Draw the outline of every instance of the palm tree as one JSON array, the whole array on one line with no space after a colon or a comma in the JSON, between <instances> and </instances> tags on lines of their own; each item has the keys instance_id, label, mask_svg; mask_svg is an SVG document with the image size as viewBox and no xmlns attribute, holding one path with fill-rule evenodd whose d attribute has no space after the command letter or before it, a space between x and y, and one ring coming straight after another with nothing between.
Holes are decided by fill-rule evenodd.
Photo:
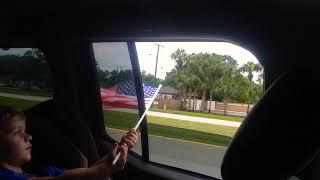
<instances>
[{"instance_id":1,"label":"palm tree","mask_svg":"<svg viewBox=\"0 0 320 180\"><path fill-rule=\"evenodd\" d=\"M264 72L262 71L258 76L257 82L260 84L264 83L263 82L264 76Z\"/></svg>"},{"instance_id":2,"label":"palm tree","mask_svg":"<svg viewBox=\"0 0 320 180\"><path fill-rule=\"evenodd\" d=\"M199 68L197 73L199 78L198 79L199 90L200 88L202 92L201 94L202 98L201 98L202 100L200 108L200 110L202 113L205 109L206 103L206 99L207 93L209 89L211 82L210 76L211 68L210 58L211 55L207 53L203 54L201 53L197 55L195 60Z\"/></svg>"},{"instance_id":3,"label":"palm tree","mask_svg":"<svg viewBox=\"0 0 320 180\"><path fill-rule=\"evenodd\" d=\"M224 110L224 115L228 114L227 113L227 105L231 98L234 97L237 92L238 86L237 88L238 82L238 78L240 75L238 70L237 69L237 65L238 65L236 60L232 59L232 57L228 56L223 56L224 63L221 68L222 70L222 75L217 82L217 91L220 91L221 94L223 94Z\"/></svg>"},{"instance_id":4,"label":"palm tree","mask_svg":"<svg viewBox=\"0 0 320 180\"><path fill-rule=\"evenodd\" d=\"M253 72L258 72L262 71L262 66L258 63L251 62L247 62L247 63L243 65L240 69L240 71L248 73L248 76L247 76L250 81L252 82L253 78Z\"/></svg>"},{"instance_id":5,"label":"palm tree","mask_svg":"<svg viewBox=\"0 0 320 180\"><path fill-rule=\"evenodd\" d=\"M184 49L178 49L173 53L172 53L170 57L171 57L171 59L175 60L176 64L176 68L178 71L181 70L184 65L185 65L187 54Z\"/></svg>"},{"instance_id":6,"label":"palm tree","mask_svg":"<svg viewBox=\"0 0 320 180\"><path fill-rule=\"evenodd\" d=\"M194 91L195 91L197 85L198 77L197 75L198 69L199 68L196 62L192 56L194 55L189 55L186 61L186 63L184 67L184 72L186 75L186 81L188 88L188 104L187 109L190 110L194 109L195 108L191 108L191 104L192 92L194 96L195 95Z\"/></svg>"},{"instance_id":7,"label":"palm tree","mask_svg":"<svg viewBox=\"0 0 320 180\"><path fill-rule=\"evenodd\" d=\"M184 96L186 91L185 88L186 88L185 75L181 74L183 73L181 72L185 64L187 55L184 49L178 49L173 53L172 53L170 57L176 62L177 77L178 81L179 97L178 95L180 110L184 107L183 104L183 96Z\"/></svg>"},{"instance_id":8,"label":"palm tree","mask_svg":"<svg viewBox=\"0 0 320 180\"><path fill-rule=\"evenodd\" d=\"M209 87L210 89L209 94L210 92L209 103L209 108L208 113L212 112L211 111L211 103L213 95L214 92L216 91L217 81L222 77L223 73L223 64L225 63L224 60L226 59L230 59L230 62L228 63L232 62L232 64L237 64L235 60L233 60L230 56L226 57L227 56L221 56L213 53L214 54L211 54L210 68L209 66L210 76L209 75L210 82ZM232 60L234 61L231 61Z\"/></svg>"},{"instance_id":9,"label":"palm tree","mask_svg":"<svg viewBox=\"0 0 320 180\"><path fill-rule=\"evenodd\" d=\"M186 97L189 80L188 79L188 75L183 68L177 75L177 83L178 81L177 87L179 90L179 98L178 96L179 104L179 109L182 110L186 108Z\"/></svg>"},{"instance_id":10,"label":"palm tree","mask_svg":"<svg viewBox=\"0 0 320 180\"><path fill-rule=\"evenodd\" d=\"M258 72L262 71L263 68L262 67L260 64L252 62L247 62L247 63L243 65L240 69L240 71L245 72L249 73L248 74L248 78L251 83L255 83L253 81L253 72ZM248 100L247 113L249 113L249 107L251 102L252 90L251 85L250 88L248 90Z\"/></svg>"},{"instance_id":11,"label":"palm tree","mask_svg":"<svg viewBox=\"0 0 320 180\"><path fill-rule=\"evenodd\" d=\"M218 80L217 85L217 91L219 91L223 94L224 110L224 115L227 115L227 107L228 103L233 96L237 93L237 83L236 76L232 75L224 75Z\"/></svg>"}]
</instances>

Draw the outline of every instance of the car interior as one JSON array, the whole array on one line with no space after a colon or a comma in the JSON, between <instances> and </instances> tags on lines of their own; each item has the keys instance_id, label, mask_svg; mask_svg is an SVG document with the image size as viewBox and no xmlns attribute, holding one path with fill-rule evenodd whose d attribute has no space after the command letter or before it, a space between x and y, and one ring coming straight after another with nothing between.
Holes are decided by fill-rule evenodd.
<instances>
[{"instance_id":1,"label":"car interior","mask_svg":"<svg viewBox=\"0 0 320 180\"><path fill-rule=\"evenodd\" d=\"M107 133L104 124L101 98L92 43L97 42L127 42L137 93L140 116L145 108L139 63L134 42L175 42L180 41L231 42L249 50L258 58L264 69L264 95L245 119L236 133L223 159L221 170L222 179L228 180L241 179L288 179L294 177L301 179L320 179L319 139L318 103L319 61L315 52L318 52L320 3L316 1L215 1L202 0L198 1L71 1L6 1L0 8L0 48L15 48L32 47L40 49L46 56L52 75L55 93L52 99L43 102L25 111L28 121L27 130L33 137L32 161L25 167L30 168L45 163L54 164L66 168L89 167L110 151L113 140ZM149 161L148 147L144 145L141 156L133 152L129 152L127 165L124 170L114 175L111 179L219 179L198 173ZM147 134L141 132L141 141L148 142ZM145 120L139 127L147 132ZM308 105L296 108L295 104L303 103Z\"/></svg>"}]
</instances>

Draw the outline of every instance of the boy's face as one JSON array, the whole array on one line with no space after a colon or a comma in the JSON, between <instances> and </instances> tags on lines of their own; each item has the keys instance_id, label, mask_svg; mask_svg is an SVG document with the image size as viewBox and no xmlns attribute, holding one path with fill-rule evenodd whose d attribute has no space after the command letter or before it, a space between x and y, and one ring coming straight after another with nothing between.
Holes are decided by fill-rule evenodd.
<instances>
[{"instance_id":1,"label":"boy's face","mask_svg":"<svg viewBox=\"0 0 320 180\"><path fill-rule=\"evenodd\" d=\"M1 128L4 130L0 130L0 160L5 161L11 164L20 166L27 162L31 160L31 151L32 147L31 142L31 136L25 133L25 121L23 120L13 120L9 122L8 122L5 127Z\"/></svg>"}]
</instances>

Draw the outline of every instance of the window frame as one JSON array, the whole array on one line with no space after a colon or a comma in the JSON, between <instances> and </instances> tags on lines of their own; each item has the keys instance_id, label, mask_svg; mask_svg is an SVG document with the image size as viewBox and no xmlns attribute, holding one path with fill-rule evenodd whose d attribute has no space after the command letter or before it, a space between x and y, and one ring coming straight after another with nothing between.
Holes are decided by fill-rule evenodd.
<instances>
[{"instance_id":1,"label":"window frame","mask_svg":"<svg viewBox=\"0 0 320 180\"><path fill-rule=\"evenodd\" d=\"M136 93L138 105L138 109L139 117L141 117L146 107L145 106L143 88L143 84L141 76L140 67L137 53L135 43L137 41L131 40L123 40L119 39L121 40L107 40L91 41L92 57L92 58L95 62L96 60L94 56L94 49L92 44L95 43L126 43L128 50L131 65L133 77ZM149 159L149 146L148 137L147 120L147 116L145 116L143 121L142 121L140 125L141 141L141 148L142 154L140 155L132 150L132 154L136 157L146 162L150 162ZM107 131L108 138L109 137L113 140L114 140L108 133ZM97 78L96 66L95 68L95 75ZM97 79L97 83L100 88L100 84ZM101 98L101 95L99 91L99 95ZM102 120L103 118L103 113L102 115Z\"/></svg>"},{"instance_id":2,"label":"window frame","mask_svg":"<svg viewBox=\"0 0 320 180\"><path fill-rule=\"evenodd\" d=\"M146 108L145 106L143 88L143 83L140 68L139 60L135 43L138 42L152 42L156 40L152 39L125 39L119 38L121 39L115 38L117 39L113 39L95 40L90 43L98 43L105 42L103 43L122 42L127 43L132 70L134 83L135 85L138 104L139 117L141 117ZM146 115L140 125L141 137L141 142L142 156L134 152L130 153L136 158L141 159L151 165L162 168L190 175L196 177L207 179L212 179L216 180L218 178L199 173L199 172L189 170L178 167L172 166L171 165L158 163L159 162L150 161L149 156L150 152L149 151L148 125L148 120ZM178 40L180 41L169 39L163 39L160 41L173 42L191 42L189 41L198 42L193 39L191 40ZM263 94L265 91L265 73L264 72L263 90ZM263 67L264 71L265 71L265 67ZM210 42L213 40L207 41Z\"/></svg>"},{"instance_id":3,"label":"window frame","mask_svg":"<svg viewBox=\"0 0 320 180\"><path fill-rule=\"evenodd\" d=\"M137 99L138 103L139 117L141 117L145 110L146 109L145 104L144 97L143 84L141 75L139 62L136 48L135 43L134 41L127 41L128 51L129 49L129 54L131 62L132 69L134 82L135 84ZM145 161L149 161L149 143L148 134L147 121L147 117L146 115L140 125L141 141L142 155L142 159Z\"/></svg>"}]
</instances>

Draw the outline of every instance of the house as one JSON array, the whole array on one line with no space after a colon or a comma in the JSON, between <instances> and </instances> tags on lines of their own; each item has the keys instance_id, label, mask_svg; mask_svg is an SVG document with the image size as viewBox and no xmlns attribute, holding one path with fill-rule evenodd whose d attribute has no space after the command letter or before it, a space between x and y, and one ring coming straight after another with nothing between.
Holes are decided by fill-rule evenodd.
<instances>
[{"instance_id":1,"label":"house","mask_svg":"<svg viewBox=\"0 0 320 180\"><path fill-rule=\"evenodd\" d=\"M167 87L162 87L159 91L158 96L157 94L157 99L177 99L178 97L178 95L179 91L169 86L165 86Z\"/></svg>"}]
</instances>

